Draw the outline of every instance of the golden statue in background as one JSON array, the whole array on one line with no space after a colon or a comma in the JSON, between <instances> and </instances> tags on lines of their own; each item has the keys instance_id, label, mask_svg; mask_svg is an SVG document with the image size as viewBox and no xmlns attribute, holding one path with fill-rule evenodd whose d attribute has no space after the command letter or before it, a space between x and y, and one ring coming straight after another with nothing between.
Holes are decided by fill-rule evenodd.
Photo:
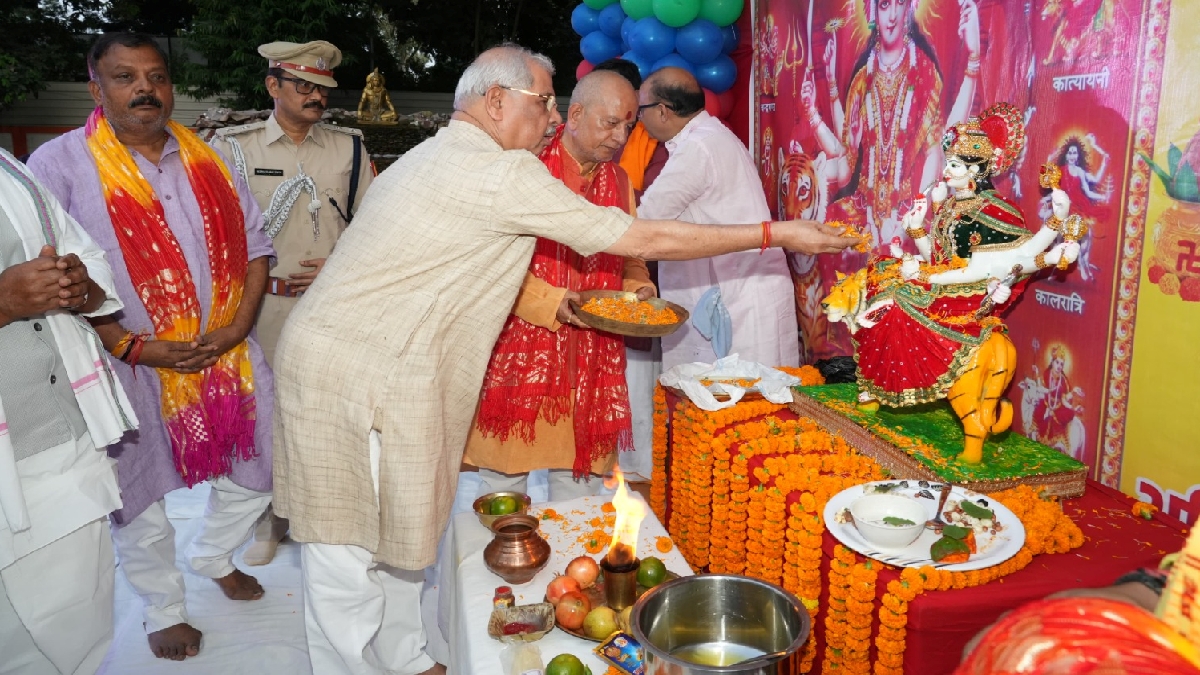
<instances>
[{"instance_id":1,"label":"golden statue in background","mask_svg":"<svg viewBox=\"0 0 1200 675\"><path fill-rule=\"evenodd\" d=\"M385 79L376 67L367 77L358 108L358 120L360 124L396 124L398 117L385 86Z\"/></svg>"}]
</instances>

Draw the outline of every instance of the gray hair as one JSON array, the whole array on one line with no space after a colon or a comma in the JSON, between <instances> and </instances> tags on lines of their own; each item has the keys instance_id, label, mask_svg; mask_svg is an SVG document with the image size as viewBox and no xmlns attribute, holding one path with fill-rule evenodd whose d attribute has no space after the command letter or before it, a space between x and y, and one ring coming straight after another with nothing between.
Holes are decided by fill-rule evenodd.
<instances>
[{"instance_id":1,"label":"gray hair","mask_svg":"<svg viewBox=\"0 0 1200 675\"><path fill-rule=\"evenodd\" d=\"M533 73L530 67L531 62L543 68L552 76L555 72L553 64L548 57L531 51L517 45L509 43L498 46L483 52L464 71L456 86L453 103L455 109L460 110L477 98L485 95L488 89L495 85L514 88L527 89L533 85Z\"/></svg>"}]
</instances>

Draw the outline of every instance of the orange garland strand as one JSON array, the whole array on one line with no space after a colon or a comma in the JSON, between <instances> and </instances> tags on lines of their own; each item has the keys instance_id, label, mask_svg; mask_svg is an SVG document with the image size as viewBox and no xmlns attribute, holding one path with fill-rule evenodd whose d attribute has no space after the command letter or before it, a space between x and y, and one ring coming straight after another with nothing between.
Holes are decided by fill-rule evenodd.
<instances>
[{"instance_id":1,"label":"orange garland strand","mask_svg":"<svg viewBox=\"0 0 1200 675\"><path fill-rule=\"evenodd\" d=\"M815 621L821 592L822 537L826 529L822 514L829 499L847 487L886 478L885 470L809 419L783 421L771 415L784 407L767 401L750 401L715 412L705 412L681 399L670 421L675 450L667 457L667 407L664 389L655 388L652 507L661 519L666 512L667 464L670 460L672 510L668 530L690 565L717 573L742 573L777 584L798 595ZM1008 507L1024 524L1027 539L1021 550L1005 563L973 572L948 572L929 567L903 569L900 579L890 581L882 601L875 606L878 569L890 567L870 560L860 562L855 553L839 545L829 567L823 664L829 671L902 675L908 604L921 592L978 586L1023 569L1037 554L1066 552L1082 545L1085 537L1054 500L1043 500L1034 489L1023 486L990 495ZM817 656L814 639L808 640L795 673L809 673ZM810 367L789 370L811 384L821 376ZM753 470L757 485L751 489L750 460L760 456L762 464ZM875 663L868 661L873 634L877 655Z\"/></svg>"}]
</instances>

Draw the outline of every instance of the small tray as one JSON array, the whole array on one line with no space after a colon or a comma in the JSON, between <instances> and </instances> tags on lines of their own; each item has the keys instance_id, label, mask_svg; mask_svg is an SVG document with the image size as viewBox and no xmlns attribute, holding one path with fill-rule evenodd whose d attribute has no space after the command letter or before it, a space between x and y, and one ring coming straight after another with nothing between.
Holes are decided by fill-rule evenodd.
<instances>
[{"instance_id":1,"label":"small tray","mask_svg":"<svg viewBox=\"0 0 1200 675\"><path fill-rule=\"evenodd\" d=\"M655 325L623 322L593 314L583 310L581 306L593 297L623 297L627 294L622 291L597 290L580 292L580 302L570 301L570 306L577 316L587 325L598 330L619 335L635 337L661 337L673 333L686 323L690 317L690 313L680 305L658 298L651 298L645 301L658 309L667 308L673 309L679 320L671 324L659 324Z\"/></svg>"},{"instance_id":2,"label":"small tray","mask_svg":"<svg viewBox=\"0 0 1200 675\"><path fill-rule=\"evenodd\" d=\"M532 642L539 640L551 631L555 625L555 609L552 604L545 602L528 605L521 605L503 609L495 609L491 614L488 625L488 633L490 637L504 643ZM503 626L512 622L522 622L541 627L539 631L510 635L503 635Z\"/></svg>"},{"instance_id":3,"label":"small tray","mask_svg":"<svg viewBox=\"0 0 1200 675\"><path fill-rule=\"evenodd\" d=\"M582 591L589 601L592 609L607 605L604 592L604 582L603 571L593 586ZM572 630L560 625L556 625L559 629L581 639L599 643L608 637L597 639L589 636L581 630ZM668 570L662 583L679 578L680 575ZM638 584L636 588L635 597L639 598L649 589Z\"/></svg>"}]
</instances>

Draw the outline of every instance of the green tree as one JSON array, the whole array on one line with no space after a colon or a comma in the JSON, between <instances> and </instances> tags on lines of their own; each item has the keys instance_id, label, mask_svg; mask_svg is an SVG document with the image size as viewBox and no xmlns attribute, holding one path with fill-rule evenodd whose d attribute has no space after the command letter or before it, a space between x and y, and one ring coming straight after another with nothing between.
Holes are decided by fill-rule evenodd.
<instances>
[{"instance_id":1,"label":"green tree","mask_svg":"<svg viewBox=\"0 0 1200 675\"><path fill-rule=\"evenodd\" d=\"M411 86L425 91L452 91L462 70L483 50L503 42L513 42L549 56L556 65L555 87L559 92L570 91L575 82L574 71L580 59L578 37L570 27L570 16L578 0L539 0L535 2L524 0L381 0L381 6L391 18L397 34L413 40L431 60L428 67L414 77Z\"/></svg>"},{"instance_id":2,"label":"green tree","mask_svg":"<svg viewBox=\"0 0 1200 675\"><path fill-rule=\"evenodd\" d=\"M264 85L265 61L257 52L257 45L274 41L305 42L318 39L329 40L343 51L343 63L338 72L339 79L362 82L368 69L363 70L364 56L369 52L374 23L369 7L362 2L326 0L195 0L196 14L190 30L186 32L188 50L200 57L181 64L174 69L174 79L195 97L219 97L224 104L242 108L264 107L269 100ZM361 69L362 77L354 78Z\"/></svg>"},{"instance_id":3,"label":"green tree","mask_svg":"<svg viewBox=\"0 0 1200 675\"><path fill-rule=\"evenodd\" d=\"M104 0L82 0L75 2L64 0L9 0L0 6L0 31L7 39L0 41L0 109L4 109L19 101L44 89L46 82L57 80L73 81L86 79L85 54L89 41L79 36L102 27Z\"/></svg>"}]
</instances>

